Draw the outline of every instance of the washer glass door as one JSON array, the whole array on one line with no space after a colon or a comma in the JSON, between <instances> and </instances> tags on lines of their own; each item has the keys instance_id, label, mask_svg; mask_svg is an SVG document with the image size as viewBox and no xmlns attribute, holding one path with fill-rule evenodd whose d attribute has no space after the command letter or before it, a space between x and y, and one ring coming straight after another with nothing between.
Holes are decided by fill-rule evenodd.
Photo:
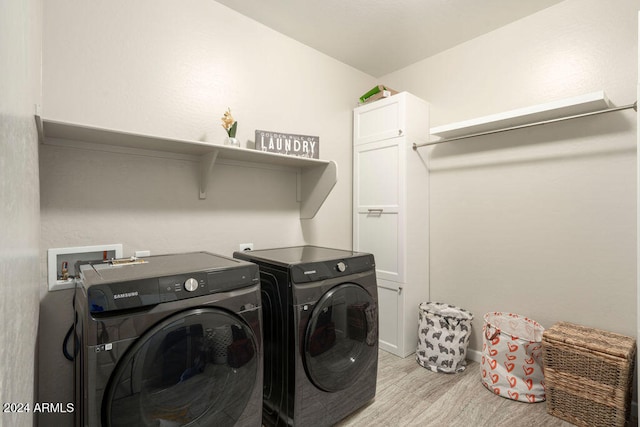
<instances>
[{"instance_id":1,"label":"washer glass door","mask_svg":"<svg viewBox=\"0 0 640 427\"><path fill-rule=\"evenodd\" d=\"M172 426L233 425L243 413L251 395L258 376L259 365L256 338L250 327L238 317L222 310L213 308L196 308L170 316L152 328L131 345L116 367L105 391L102 414L103 424L107 426L149 426L168 425Z\"/></svg>"},{"instance_id":2,"label":"washer glass door","mask_svg":"<svg viewBox=\"0 0 640 427\"><path fill-rule=\"evenodd\" d=\"M358 380L365 369L377 360L378 340L378 314L376 302L364 288L352 283L346 283L334 287L324 294L316 304L307 323L304 347L304 361L308 376L316 386L326 391L333 392L345 389Z\"/></svg>"}]
</instances>

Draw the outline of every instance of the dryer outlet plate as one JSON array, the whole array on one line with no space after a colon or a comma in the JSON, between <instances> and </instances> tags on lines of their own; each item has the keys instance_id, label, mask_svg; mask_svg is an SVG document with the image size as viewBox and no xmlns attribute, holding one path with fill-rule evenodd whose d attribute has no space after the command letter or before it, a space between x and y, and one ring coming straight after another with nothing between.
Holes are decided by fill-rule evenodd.
<instances>
[{"instance_id":1,"label":"dryer outlet plate","mask_svg":"<svg viewBox=\"0 0 640 427\"><path fill-rule=\"evenodd\" d=\"M118 258L123 258L123 244L108 244L100 245L79 247L57 248L48 249L48 279L49 291L54 291L75 288L75 280L73 277L75 273L75 263L78 261L93 261L105 258L105 252L107 259ZM66 281L61 279L62 273L62 265L66 261L69 277Z\"/></svg>"}]
</instances>

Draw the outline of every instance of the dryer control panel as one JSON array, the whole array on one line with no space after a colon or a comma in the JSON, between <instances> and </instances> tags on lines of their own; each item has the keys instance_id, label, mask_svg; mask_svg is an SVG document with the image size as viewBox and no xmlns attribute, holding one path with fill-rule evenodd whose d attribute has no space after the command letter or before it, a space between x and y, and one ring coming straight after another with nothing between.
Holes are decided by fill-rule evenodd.
<instances>
[{"instance_id":1,"label":"dryer control panel","mask_svg":"<svg viewBox=\"0 0 640 427\"><path fill-rule=\"evenodd\" d=\"M318 262L313 262L303 263L291 266L291 275L293 283L300 283L313 282L369 271L375 269L374 258L371 254L364 254L343 259Z\"/></svg>"}]
</instances>

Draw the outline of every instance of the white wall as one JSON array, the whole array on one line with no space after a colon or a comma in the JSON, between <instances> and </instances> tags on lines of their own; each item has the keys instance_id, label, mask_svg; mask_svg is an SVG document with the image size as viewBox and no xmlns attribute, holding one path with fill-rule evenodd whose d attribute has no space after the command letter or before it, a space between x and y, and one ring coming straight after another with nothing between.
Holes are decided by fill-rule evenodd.
<instances>
[{"instance_id":1,"label":"white wall","mask_svg":"<svg viewBox=\"0 0 640 427\"><path fill-rule=\"evenodd\" d=\"M41 147L42 261L47 247L123 242L127 256L137 249L150 249L153 253L203 249L230 254L240 242L252 241L259 247L312 243L347 248L351 246L351 111L358 96L378 81L270 30L211 1L195 0L188 8L169 1L78 2L59 0L44 3L43 116L138 132L221 143L224 134L218 118L229 105L239 122L238 136L245 144L257 129L321 135L320 158L338 161L339 181L315 219L298 221L293 172L222 165L214 171L207 201L198 200L194 165L188 161L49 147ZM635 122L630 111L443 145L429 150L431 173L431 298L470 309L476 316L472 348L479 349L483 313L498 309L528 315L548 327L558 320L567 320L634 335L636 322ZM432 126L603 89L617 105L634 102L637 70L637 0L617 0L614 7L598 0L567 1L378 80L396 89L409 91L431 102ZM71 365L60 356L60 342L71 320L70 292L47 293L42 275L41 332L40 401L69 401L71 397Z\"/></svg>"},{"instance_id":2,"label":"white wall","mask_svg":"<svg viewBox=\"0 0 640 427\"><path fill-rule=\"evenodd\" d=\"M483 314L493 311L506 311L528 316L548 327L560 319L636 336L636 124L633 109L563 123L454 142L423 149L430 158L430 195L431 299L458 305L475 313L474 334L469 347L480 351ZM386 85L415 94L431 102L431 125L435 126L604 89L614 104L623 105L635 102L637 73L637 20L638 0L623 0L612 3L595 0L568 0L526 18L381 78Z\"/></svg>"},{"instance_id":3,"label":"white wall","mask_svg":"<svg viewBox=\"0 0 640 427\"><path fill-rule=\"evenodd\" d=\"M215 167L205 200L198 200L197 169L191 161L45 146L41 147L42 225L42 261L48 248L106 243L123 243L125 255L132 255L135 250L149 249L153 253L205 250L230 256L240 243L253 242L256 248L284 246L307 243L343 248L351 248L351 134L352 110L359 96L375 84L372 78L246 18L213 1L199 0L184 4L167 0L87 2L60 0L44 4L43 117L171 137L222 143L226 132L220 127L222 113L229 106L238 122L238 136L243 145L254 139L253 130L260 129L320 136L320 158L338 162L338 183L314 219L300 221L294 171L223 164ZM63 358L59 347L71 320L71 291L47 293L44 275L42 281L40 353L48 362L40 364L41 401L72 399L72 365ZM71 419L57 416L40 423L68 423Z\"/></svg>"},{"instance_id":4,"label":"white wall","mask_svg":"<svg viewBox=\"0 0 640 427\"><path fill-rule=\"evenodd\" d=\"M0 402L33 404L35 400L34 387L39 294L39 200L37 132L34 119L35 105L41 103L41 82L40 67L42 20L42 2L38 0L1 0L0 5L0 101L0 234L0 325ZM33 422L33 413L4 413L0 413L0 426L31 426Z\"/></svg>"}]
</instances>

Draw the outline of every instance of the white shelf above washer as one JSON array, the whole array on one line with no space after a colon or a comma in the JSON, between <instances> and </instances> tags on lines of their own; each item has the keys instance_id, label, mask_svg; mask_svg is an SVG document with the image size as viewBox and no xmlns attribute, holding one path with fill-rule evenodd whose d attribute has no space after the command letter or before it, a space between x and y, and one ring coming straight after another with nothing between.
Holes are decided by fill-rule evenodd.
<instances>
[{"instance_id":1,"label":"white shelf above washer","mask_svg":"<svg viewBox=\"0 0 640 427\"><path fill-rule=\"evenodd\" d=\"M297 199L300 203L300 219L313 218L337 182L337 163L330 161L283 155L255 150L214 144L198 141L170 138L154 135L148 135L48 119L35 116L41 143L56 145L61 141L76 148L86 148L97 145L105 147L107 151L127 152L127 150L170 153L195 157L199 163L200 179L199 195L201 199L205 199L207 187L211 177L211 173L216 162L222 159L240 162L256 163L293 168L297 169Z\"/></svg>"},{"instance_id":2,"label":"white shelf above washer","mask_svg":"<svg viewBox=\"0 0 640 427\"><path fill-rule=\"evenodd\" d=\"M443 138L451 138L490 131L494 130L552 119L564 116L576 115L605 109L610 107L610 103L603 90L595 92L545 103L463 121L430 128L430 134Z\"/></svg>"}]
</instances>

